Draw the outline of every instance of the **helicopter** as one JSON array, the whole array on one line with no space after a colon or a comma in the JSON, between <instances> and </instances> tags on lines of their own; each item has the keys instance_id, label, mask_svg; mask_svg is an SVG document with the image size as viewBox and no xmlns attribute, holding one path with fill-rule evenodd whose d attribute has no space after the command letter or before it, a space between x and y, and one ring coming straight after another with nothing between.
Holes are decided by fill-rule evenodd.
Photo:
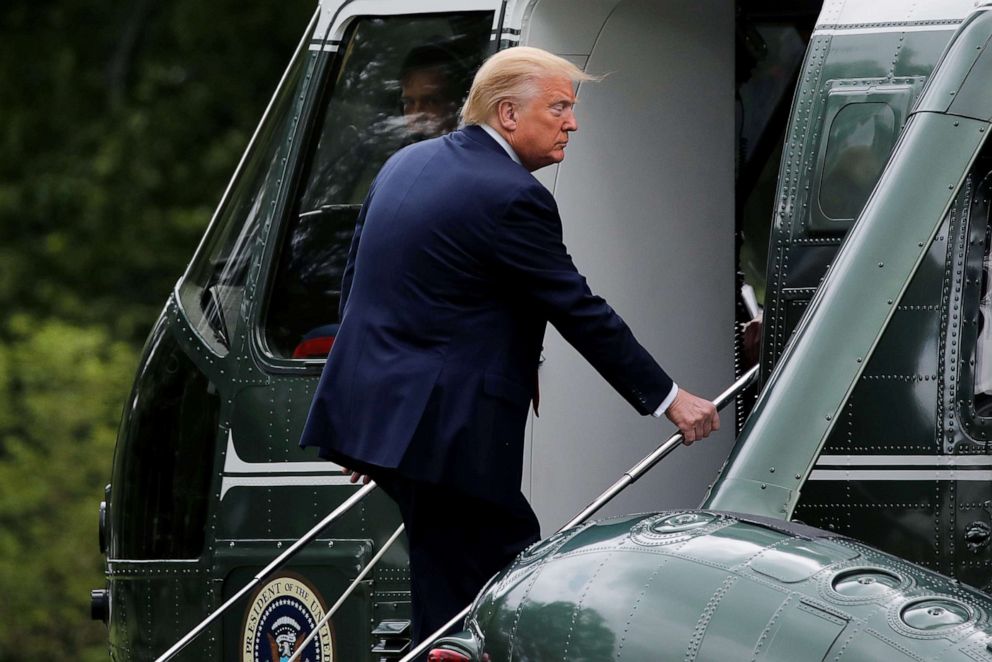
<instances>
[{"instance_id":1,"label":"helicopter","mask_svg":"<svg viewBox=\"0 0 992 662\"><path fill-rule=\"evenodd\" d=\"M817 22L796 96L780 172L769 268L770 283L763 351L764 389L701 509L616 518L565 530L525 552L479 595L458 636L441 641L435 659L562 659L959 660L992 660L988 593L990 578L986 560L989 534L986 349L988 333L991 156L985 141L992 112L988 90L992 61L985 52L992 41L992 4L981 3L961 22L932 72L912 71L926 40L918 38L949 18L947 13L911 18L916 7L871 7L872 18L842 3L826 3Z\"/></svg>"},{"instance_id":2,"label":"helicopter","mask_svg":"<svg viewBox=\"0 0 992 662\"><path fill-rule=\"evenodd\" d=\"M926 586L939 593L912 603L924 621L936 610L956 634L983 626L987 597L958 587L934 572L908 571L904 559L980 587L988 587L988 399L983 353L985 230L969 219L981 216L980 136L950 144L951 133L936 131L923 152L929 167L900 198L899 213L928 212L941 224L909 267L897 241L874 242L895 255L866 274L849 249L897 168L904 127L931 125L919 102L933 97L932 73L963 72L964 55L946 65L961 26L981 25L973 1L749 3L656 3L625 0L433 0L427 3L345 0L320 3L191 261L148 339L125 413L100 519L108 586L93 593L93 616L107 622L112 660L151 660L246 586L260 567L294 544L315 521L354 495L356 488L332 463L315 461L296 445L325 356L333 345L340 278L360 202L378 167L394 150L443 128L447 121L426 122L413 80L434 80L433 106L451 109L485 55L515 44L540 45L606 78L579 87L581 129L563 163L534 173L558 199L569 247L597 290L616 305L643 342L684 385L697 392L717 392L742 372L734 357L744 307L736 301L743 254L761 262L763 238L745 237L742 228L774 208L767 262L760 398L745 423L747 398L738 398L738 439L721 436L661 464L600 514L685 509L641 518L623 517L540 542L482 594L479 603L496 623L508 587L547 577L570 544L627 545L636 531L689 540L744 529L778 532L774 547L801 550L780 563L821 563L821 575L870 557L874 571L844 575L852 584L886 587L878 601ZM385 545L400 518L387 498L373 491L277 573L267 578L175 659L284 660L316 629L304 659L397 660L409 654L409 579L404 549ZM655 444L657 430L634 417L553 332L545 340L541 414L529 420L522 486L548 531L599 488L596 475L618 473ZM440 646L481 656L503 636L487 630L477 608L461 641ZM876 276L888 277L883 320L847 307L839 318L828 304L884 291ZM792 519L882 550L846 545L787 522ZM845 620L836 608L796 598L822 620ZM921 195L938 173L957 173L932 200ZM510 627L506 645L526 650L528 633ZM582 641L600 641L583 611L567 614L588 630ZM330 601L348 589L355 591L323 625ZM816 622L789 615L783 634ZM913 641L921 629L906 624L899 641ZM521 602L516 613L545 613Z\"/></svg>"}]
</instances>

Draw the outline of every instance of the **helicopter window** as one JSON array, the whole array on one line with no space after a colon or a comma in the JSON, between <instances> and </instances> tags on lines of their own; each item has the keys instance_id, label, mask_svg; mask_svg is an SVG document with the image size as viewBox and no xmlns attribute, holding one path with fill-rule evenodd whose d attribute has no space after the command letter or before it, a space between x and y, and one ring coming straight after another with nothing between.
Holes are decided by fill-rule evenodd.
<instances>
[{"instance_id":1,"label":"helicopter window","mask_svg":"<svg viewBox=\"0 0 992 662\"><path fill-rule=\"evenodd\" d=\"M401 147L428 138L440 136L457 128L458 112L476 68L488 52L493 18L491 11L454 14L357 18L342 44L340 63L325 87L322 116L314 132L295 207L297 214L287 229L276 267L266 318L267 351L279 358L324 359L336 333L341 280L360 206L375 175L388 157Z\"/></svg>"},{"instance_id":2,"label":"helicopter window","mask_svg":"<svg viewBox=\"0 0 992 662\"><path fill-rule=\"evenodd\" d=\"M840 110L830 125L819 195L819 204L824 216L832 220L853 220L858 216L877 181L887 161L898 132L895 115L890 106L884 102L848 104Z\"/></svg>"},{"instance_id":3,"label":"helicopter window","mask_svg":"<svg viewBox=\"0 0 992 662\"><path fill-rule=\"evenodd\" d=\"M284 162L302 102L301 89L305 83L304 70L314 67L315 55L302 48L296 55L288 75L255 138L251 148L209 230L180 285L179 294L185 313L202 338L218 353L225 354L230 345L231 335L238 318L244 289L258 232L266 213L270 213L284 173Z\"/></svg>"},{"instance_id":4,"label":"helicopter window","mask_svg":"<svg viewBox=\"0 0 992 662\"><path fill-rule=\"evenodd\" d=\"M151 340L148 360L137 381L131 405L125 415L123 425L127 431L128 444L119 450L121 457L114 480L115 492L120 491L111 508L119 510L119 557L127 559L191 559L200 556L204 545L210 482L213 471L214 440L218 423L219 398L205 377L179 347L174 337L160 326Z\"/></svg>"},{"instance_id":5,"label":"helicopter window","mask_svg":"<svg viewBox=\"0 0 992 662\"><path fill-rule=\"evenodd\" d=\"M820 138L814 172L810 181L811 186L808 225L800 229L815 234L839 234L847 231L864 208L890 156L913 102L926 82L924 77L906 77L892 81L884 79L829 80L824 113L823 132Z\"/></svg>"}]
</instances>

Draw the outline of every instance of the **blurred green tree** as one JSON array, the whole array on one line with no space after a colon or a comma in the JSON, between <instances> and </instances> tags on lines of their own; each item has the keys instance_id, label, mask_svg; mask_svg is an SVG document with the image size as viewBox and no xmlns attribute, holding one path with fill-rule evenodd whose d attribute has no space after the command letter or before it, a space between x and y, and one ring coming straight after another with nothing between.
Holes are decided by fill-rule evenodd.
<instances>
[{"instance_id":1,"label":"blurred green tree","mask_svg":"<svg viewBox=\"0 0 992 662\"><path fill-rule=\"evenodd\" d=\"M6 0L0 10L0 32L5 38L0 55L0 113L5 125L0 141L0 301L21 311L113 326L113 335L140 342L194 247L289 57L316 2L263 3L136 0L128 5L84 0L64 0L54 3Z\"/></svg>"},{"instance_id":2,"label":"blurred green tree","mask_svg":"<svg viewBox=\"0 0 992 662\"><path fill-rule=\"evenodd\" d=\"M56 659L94 660L107 659L105 628L87 622L89 589L101 585L94 505L107 478L120 414L121 394L127 394L137 356L131 344L111 339L105 329L52 321L40 323L24 315L9 321L14 340L0 349L0 421L4 458L0 465L0 589L5 597L0 603L0 646L5 660Z\"/></svg>"},{"instance_id":3,"label":"blurred green tree","mask_svg":"<svg viewBox=\"0 0 992 662\"><path fill-rule=\"evenodd\" d=\"M104 584L97 542L97 506L108 478L117 426L143 340L193 250L316 3L312 0L252 4L233 0L134 0L130 2L5 0L0 6L0 220L0 305L6 313L0 321L0 595L0 660L66 659L107 660L105 628L89 620L88 590Z\"/></svg>"}]
</instances>

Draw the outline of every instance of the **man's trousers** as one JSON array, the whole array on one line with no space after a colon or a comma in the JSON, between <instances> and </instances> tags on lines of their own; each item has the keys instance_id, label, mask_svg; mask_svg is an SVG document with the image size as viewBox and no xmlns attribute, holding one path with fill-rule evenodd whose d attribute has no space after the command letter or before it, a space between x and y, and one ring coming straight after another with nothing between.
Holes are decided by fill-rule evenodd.
<instances>
[{"instance_id":1,"label":"man's trousers","mask_svg":"<svg viewBox=\"0 0 992 662\"><path fill-rule=\"evenodd\" d=\"M512 505L486 501L444 486L408 479L394 472L384 472L380 469L372 475L376 482L399 506L405 526L410 556L413 645L423 641L472 602L489 578L507 566L525 548L540 539L538 520L521 493Z\"/></svg>"}]
</instances>

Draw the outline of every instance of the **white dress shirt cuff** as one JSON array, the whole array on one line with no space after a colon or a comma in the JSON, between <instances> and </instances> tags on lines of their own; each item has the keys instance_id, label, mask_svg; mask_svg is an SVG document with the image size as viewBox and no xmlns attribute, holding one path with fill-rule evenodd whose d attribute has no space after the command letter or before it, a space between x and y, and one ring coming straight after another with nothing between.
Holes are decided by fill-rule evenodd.
<instances>
[{"instance_id":1,"label":"white dress shirt cuff","mask_svg":"<svg viewBox=\"0 0 992 662\"><path fill-rule=\"evenodd\" d=\"M673 385L669 393L659 406L653 413L653 417L661 417L672 403L677 395L678 391L678 385L673 383Z\"/></svg>"}]
</instances>

